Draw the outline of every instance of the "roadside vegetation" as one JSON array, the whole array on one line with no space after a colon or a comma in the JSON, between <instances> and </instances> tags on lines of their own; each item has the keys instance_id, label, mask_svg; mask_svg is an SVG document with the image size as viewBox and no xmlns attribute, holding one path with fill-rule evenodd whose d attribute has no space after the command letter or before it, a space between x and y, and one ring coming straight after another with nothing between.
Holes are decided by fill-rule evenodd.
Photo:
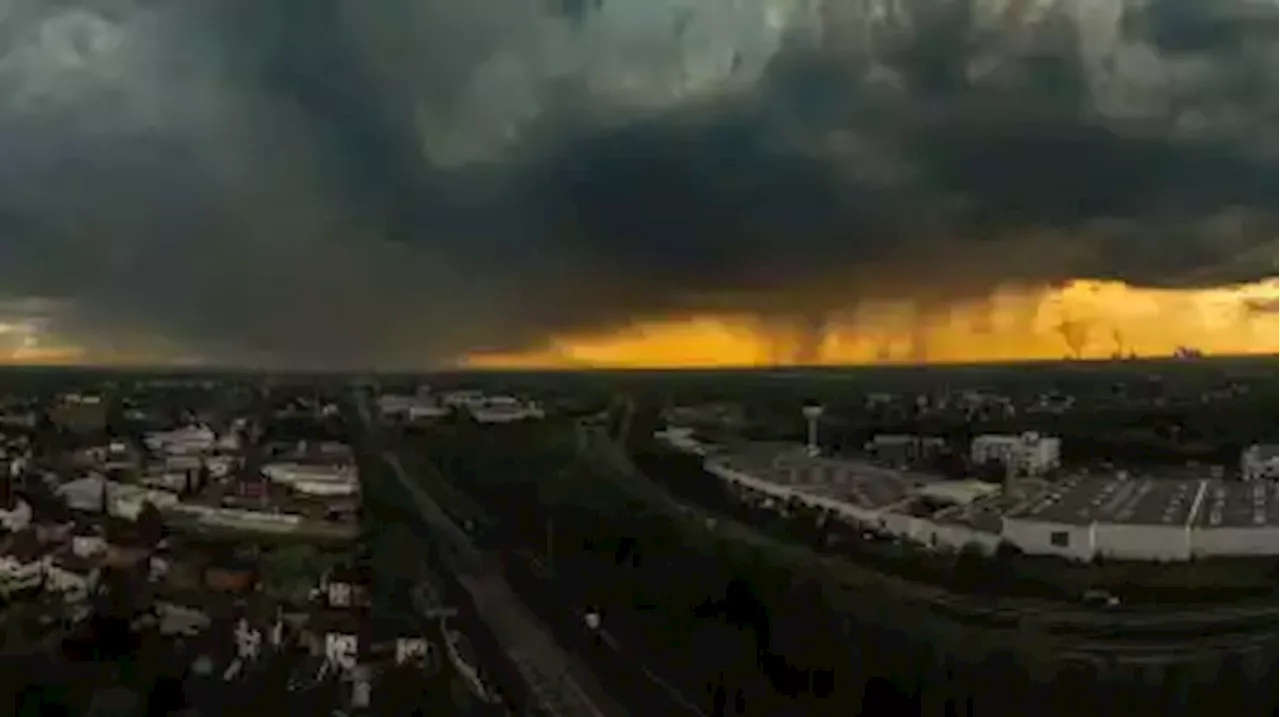
<instances>
[{"instance_id":1,"label":"roadside vegetation","mask_svg":"<svg viewBox=\"0 0 1280 717\"><path fill-rule=\"evenodd\" d=\"M350 438L361 473L362 495L361 546L360 561L369 567L373 577L373 610L396 622L422 619L410 596L413 586L425 578L429 580L436 599L457 611L450 624L467 636L480 658L478 666L486 671L486 683L499 689L514 704L530 704L530 699L515 668L479 618L460 582L445 570L432 538L407 491L377 452L382 447L363 430L356 430ZM422 714L493 714L494 707L480 704L464 689L452 668L446 665L438 676L424 682L419 675L410 675L408 680L394 680L390 694L380 696L387 703L377 711L393 714L389 705L406 703L405 694L419 694L415 701L423 706ZM360 425L354 419L348 425Z\"/></svg>"},{"instance_id":2,"label":"roadside vegetation","mask_svg":"<svg viewBox=\"0 0 1280 717\"><path fill-rule=\"evenodd\" d=\"M749 714L830 714L835 703L851 714L904 710L941 710L947 704L972 704L976 714L1020 714L1048 703L1082 708L1070 679L1098 682L1109 678L1095 665L1065 666L1052 660L1053 638L1030 639L1016 632L1016 625L992 625L1000 630L964 627L898 597L865 571L842 567L846 560L822 556L780 528L760 531L726 520L710 527L701 514L680 506L691 497L670 486L683 481L670 471L664 489L625 479L580 454L572 423L552 421L520 426L478 426L462 420L406 431L396 444L417 463L409 470L448 484L467 499L444 502L457 520L470 520L484 543L514 556L507 562L548 574L565 602L605 607L607 628L644 654L687 694L704 697L706 708L740 699L753 706ZM1180 673L1173 669L1149 693L1150 702L1177 712ZM1044 686L1044 672L1073 676ZM984 688L996 675L999 688Z\"/></svg>"},{"instance_id":3,"label":"roadside vegetation","mask_svg":"<svg viewBox=\"0 0 1280 717\"><path fill-rule=\"evenodd\" d=\"M822 517L821 513L796 502L784 506L788 515L744 501L715 476L704 470L700 459L667 447L636 429L627 443L627 454L644 475L691 504L759 527L785 540L798 541L824 553L838 555L909 580L939 585L953 591L999 596L1016 596L1076 602L1086 590L1103 590L1121 597L1126 604L1179 607L1194 603L1237 603L1244 600L1274 604L1278 575L1276 560L1263 557L1216 558L1179 563L1156 564L1151 562L1098 560L1083 564L1056 557L1027 555L1006 543L991 557L975 549L933 550L904 541L886 539Z\"/></svg>"},{"instance_id":4,"label":"roadside vegetation","mask_svg":"<svg viewBox=\"0 0 1280 717\"><path fill-rule=\"evenodd\" d=\"M815 399L827 407L822 440L833 449L857 449L877 431L940 435L961 446L975 433L1033 429L1061 435L1070 462L1085 466L1145 467L1194 462L1233 465L1241 445L1274 438L1276 377L1272 361L1215 361L1174 363L1144 362L843 370L531 373L451 376L443 382L539 397L556 417L537 424L481 427L461 418L402 431L395 443L411 474L421 477L459 522L469 521L478 540L508 556L509 573L535 572L530 588L554 584L562 604L604 606L606 627L709 709L719 687L728 706L739 692L754 714L862 714L943 712L949 702L958 714L1077 714L1129 703L1185 715L1274 703L1272 659L1226 654L1184 654L1170 647L1178 662L1148 675L1144 686L1115 663L1049 657L1074 639L1107 639L1110 635L1041 635L995 610L997 594L1078 599L1090 586L1122 591L1128 603L1229 601L1275 591L1275 566L1227 561L1200 562L1183 575L1125 563L1079 566L1007 552L996 562L969 551L948 555L850 534L818 539L812 517L794 510L791 519L744 505L693 464L638 441L627 448L645 474L638 479L581 448L574 422L599 419L614 437L623 432L623 404L638 404L628 436L645 436L658 409L723 401L744 407L744 421L734 434L762 440L802 440L801 404ZM1080 399L1067 414L921 416L898 410L868 411L865 398L872 392L908 396L944 393L959 385L1022 399L1049 390ZM990 599L993 609L983 616L920 608L884 587L883 579L937 584ZM1229 398L1201 399L1226 383L1235 386ZM1168 634L1169 641L1198 636Z\"/></svg>"}]
</instances>

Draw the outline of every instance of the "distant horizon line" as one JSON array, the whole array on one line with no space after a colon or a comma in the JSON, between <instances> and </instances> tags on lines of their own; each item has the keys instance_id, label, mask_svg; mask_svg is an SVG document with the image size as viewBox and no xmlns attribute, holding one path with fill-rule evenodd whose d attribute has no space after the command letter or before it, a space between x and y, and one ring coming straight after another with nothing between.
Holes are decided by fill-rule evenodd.
<instances>
[{"instance_id":1,"label":"distant horizon line","mask_svg":"<svg viewBox=\"0 0 1280 717\"><path fill-rule=\"evenodd\" d=\"M268 368L230 365L197 365L178 363L134 364L52 363L0 363L0 373L10 371L47 371L125 373L129 372L182 374L225 373L299 375L379 375L434 374L633 373L672 373L822 371L869 369L904 369L1006 367L1057 365L1193 364L1202 363L1280 360L1280 353L1211 354L1191 357L1161 356L1143 356L1115 358L1041 358L990 360L913 362L876 362L836 364L727 364L719 366L637 366L621 367L599 366L545 366L541 367L461 366L409 369L341 368Z\"/></svg>"}]
</instances>

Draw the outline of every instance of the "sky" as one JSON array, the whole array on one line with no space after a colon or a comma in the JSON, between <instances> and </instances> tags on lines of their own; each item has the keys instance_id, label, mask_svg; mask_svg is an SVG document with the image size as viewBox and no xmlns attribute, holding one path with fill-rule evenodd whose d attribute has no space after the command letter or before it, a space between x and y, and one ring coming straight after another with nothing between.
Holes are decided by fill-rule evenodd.
<instances>
[{"instance_id":1,"label":"sky","mask_svg":"<svg viewBox=\"0 0 1280 717\"><path fill-rule=\"evenodd\" d=\"M392 0L0 0L0 361L217 364L279 368L424 368L461 365L624 366L987 360L1168 353L1182 344L1221 354L1277 351L1277 11L1270 0Z\"/></svg>"}]
</instances>

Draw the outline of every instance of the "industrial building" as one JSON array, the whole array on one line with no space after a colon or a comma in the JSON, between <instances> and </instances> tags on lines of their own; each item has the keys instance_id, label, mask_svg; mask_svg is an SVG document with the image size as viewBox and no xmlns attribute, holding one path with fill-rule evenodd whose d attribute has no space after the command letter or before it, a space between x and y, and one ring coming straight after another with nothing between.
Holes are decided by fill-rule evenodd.
<instances>
[{"instance_id":1,"label":"industrial building","mask_svg":"<svg viewBox=\"0 0 1280 717\"><path fill-rule=\"evenodd\" d=\"M1004 543L1032 555L1053 555L1077 561L1100 559L1144 561L1180 561L1217 556L1276 555L1280 537L1277 483L1264 481L1250 483L1219 480L1076 478L1055 482L1032 480L1013 481L1002 487L970 482L944 482L922 479L920 474L888 470L851 461L807 456L803 448L756 447L737 451L706 453L706 470L745 489L823 509L849 522L932 548L959 549L969 545L991 553Z\"/></svg>"},{"instance_id":2,"label":"industrial building","mask_svg":"<svg viewBox=\"0 0 1280 717\"><path fill-rule=\"evenodd\" d=\"M1266 445L1254 444L1242 451L1240 471L1242 480L1248 481L1261 480L1277 481L1278 476L1278 453L1280 453L1280 446L1273 444Z\"/></svg>"},{"instance_id":3,"label":"industrial building","mask_svg":"<svg viewBox=\"0 0 1280 717\"><path fill-rule=\"evenodd\" d=\"M1073 479L1051 486L1044 492L1004 515L1002 535L1012 544L1028 553L1056 555L1085 562L1097 557L1123 559L1187 560L1191 553L1189 524L1198 507L1197 502L1205 489L1201 481L1149 480Z\"/></svg>"},{"instance_id":4,"label":"industrial building","mask_svg":"<svg viewBox=\"0 0 1280 717\"><path fill-rule=\"evenodd\" d=\"M879 461L893 465L908 466L934 457L946 449L947 444L945 439L937 437L908 435L904 434L877 434L864 447L865 452Z\"/></svg>"},{"instance_id":5,"label":"industrial building","mask_svg":"<svg viewBox=\"0 0 1280 717\"><path fill-rule=\"evenodd\" d=\"M1060 439L1041 435L1035 432L1027 432L1017 435L984 435L974 438L971 445L971 460L976 466L992 462L999 462L1006 466L1010 476L1040 476L1058 467L1060 463Z\"/></svg>"}]
</instances>

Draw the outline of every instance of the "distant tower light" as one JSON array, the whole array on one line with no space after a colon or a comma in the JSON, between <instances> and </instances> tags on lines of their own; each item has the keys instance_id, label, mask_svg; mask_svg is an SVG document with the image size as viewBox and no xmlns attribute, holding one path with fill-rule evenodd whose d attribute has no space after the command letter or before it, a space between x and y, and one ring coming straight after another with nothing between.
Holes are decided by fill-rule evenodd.
<instances>
[{"instance_id":1,"label":"distant tower light","mask_svg":"<svg viewBox=\"0 0 1280 717\"><path fill-rule=\"evenodd\" d=\"M818 422L823 414L824 410L823 406L816 404L807 404L802 409L802 413L807 423L807 439L806 452L811 456L815 456L819 455L818 439Z\"/></svg>"}]
</instances>

